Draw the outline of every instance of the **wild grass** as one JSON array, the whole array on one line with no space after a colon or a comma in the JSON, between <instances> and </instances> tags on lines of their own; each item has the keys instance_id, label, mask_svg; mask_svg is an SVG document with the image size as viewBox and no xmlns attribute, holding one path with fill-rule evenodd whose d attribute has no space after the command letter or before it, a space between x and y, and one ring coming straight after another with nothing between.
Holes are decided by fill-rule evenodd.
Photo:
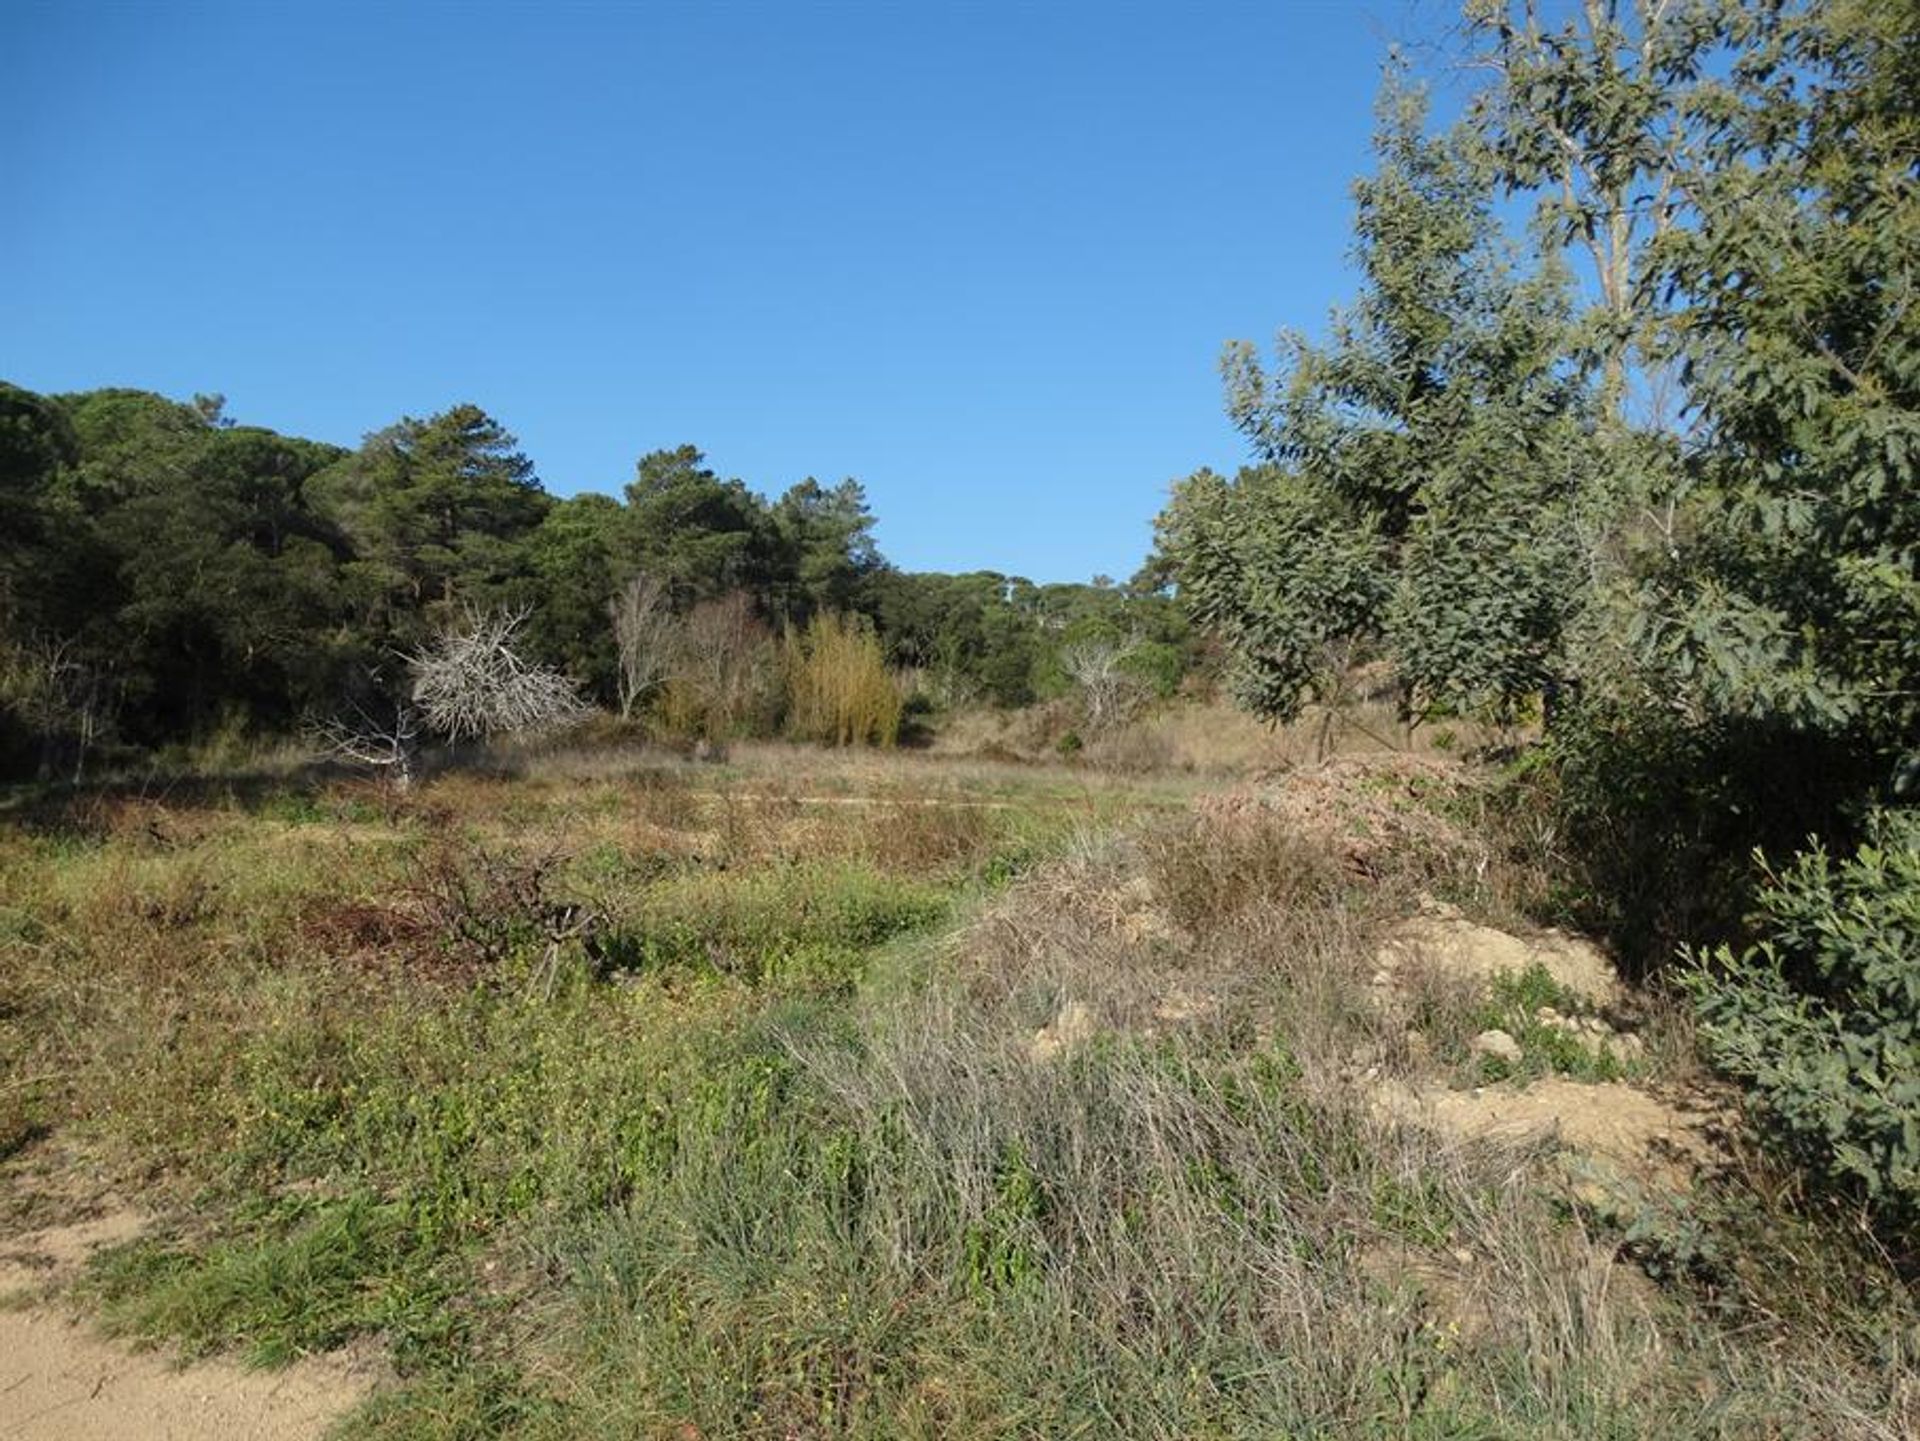
<instances>
[{"instance_id":1,"label":"wild grass","mask_svg":"<svg viewBox=\"0 0 1920 1441\"><path fill-rule=\"evenodd\" d=\"M821 758L741 746L725 767L549 755L506 775L444 775L393 806L333 785L0 832L0 1062L23 1107L0 1192L29 1184L18 1158L81 1148L157 1210L155 1229L96 1268L86 1296L114 1329L268 1363L357 1341L386 1347L400 1379L346 1424L359 1437L954 1436L1893 1436L1920 1418L1913 1303L1897 1273L1756 1168L1663 1211L1608 1215L1576 1203L1531 1148L1465 1144L1378 1118L1355 1074L1402 1042L1366 992L1375 944L1419 878L1358 877L1279 828L1215 823L1171 807L1178 786L910 756ZM1455 1026L1573 1003L1527 978L1456 999Z\"/></svg>"}]
</instances>

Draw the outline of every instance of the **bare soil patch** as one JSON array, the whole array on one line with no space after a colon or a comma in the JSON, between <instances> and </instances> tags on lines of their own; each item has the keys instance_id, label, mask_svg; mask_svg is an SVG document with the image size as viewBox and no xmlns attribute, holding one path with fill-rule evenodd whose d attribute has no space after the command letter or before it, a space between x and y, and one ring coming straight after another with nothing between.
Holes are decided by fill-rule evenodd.
<instances>
[{"instance_id":1,"label":"bare soil patch","mask_svg":"<svg viewBox=\"0 0 1920 1441\"><path fill-rule=\"evenodd\" d=\"M1606 954L1590 941L1552 930L1525 938L1467 920L1455 907L1429 901L1420 914L1395 925L1384 940L1377 957L1379 980L1395 980L1410 967L1425 967L1457 981L1485 982L1501 975L1520 975L1536 965L1544 969L1558 985L1590 1004L1603 1008L1617 1005L1625 995L1615 967Z\"/></svg>"},{"instance_id":2,"label":"bare soil patch","mask_svg":"<svg viewBox=\"0 0 1920 1441\"><path fill-rule=\"evenodd\" d=\"M0 1437L8 1441L299 1441L322 1436L337 1419L366 1396L375 1381L375 1367L334 1357L305 1361L277 1372L247 1370L224 1360L180 1366L162 1353L134 1353L94 1333L44 1295L73 1278L96 1250L134 1238L145 1219L131 1210L112 1210L98 1216L13 1237L0 1252Z\"/></svg>"}]
</instances>

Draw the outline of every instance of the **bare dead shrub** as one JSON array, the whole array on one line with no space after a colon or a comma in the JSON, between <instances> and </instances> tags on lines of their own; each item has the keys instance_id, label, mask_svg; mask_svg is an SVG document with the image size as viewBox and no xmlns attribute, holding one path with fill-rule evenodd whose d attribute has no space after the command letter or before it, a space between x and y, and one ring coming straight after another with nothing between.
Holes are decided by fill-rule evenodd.
<instances>
[{"instance_id":1,"label":"bare dead shrub","mask_svg":"<svg viewBox=\"0 0 1920 1441\"><path fill-rule=\"evenodd\" d=\"M421 720L413 708L403 703L395 706L390 716L356 705L350 716L328 718L315 724L310 734L319 756L364 768L384 776L397 791L409 790L416 779Z\"/></svg>"},{"instance_id":2,"label":"bare dead shrub","mask_svg":"<svg viewBox=\"0 0 1920 1441\"><path fill-rule=\"evenodd\" d=\"M1096 733L1121 720L1145 694L1139 679L1125 669L1126 662L1140 649L1138 636L1119 639L1089 638L1068 644L1060 651L1059 664L1078 689L1085 711L1086 725Z\"/></svg>"},{"instance_id":3,"label":"bare dead shrub","mask_svg":"<svg viewBox=\"0 0 1920 1441\"><path fill-rule=\"evenodd\" d=\"M526 609L467 613L461 623L450 627L408 659L413 699L426 726L456 742L501 734L549 731L581 718L587 709L575 682L556 670L525 661L516 647L516 638L529 613Z\"/></svg>"},{"instance_id":4,"label":"bare dead shrub","mask_svg":"<svg viewBox=\"0 0 1920 1441\"><path fill-rule=\"evenodd\" d=\"M658 715L669 733L714 745L767 723L779 677L772 638L746 594L739 592L695 606L676 629Z\"/></svg>"},{"instance_id":5,"label":"bare dead shrub","mask_svg":"<svg viewBox=\"0 0 1920 1441\"><path fill-rule=\"evenodd\" d=\"M534 961L534 974L550 982L563 950L571 944L589 944L602 918L596 908L560 892L557 882L565 857L553 852L529 854L506 850L440 845L429 850L417 863L405 892L408 903L444 955L457 968L476 977L494 973L516 957Z\"/></svg>"},{"instance_id":6,"label":"bare dead shrub","mask_svg":"<svg viewBox=\"0 0 1920 1441\"><path fill-rule=\"evenodd\" d=\"M394 963L418 974L445 955L439 936L419 910L367 900L322 898L305 908L296 930L302 942L328 957L376 966Z\"/></svg>"},{"instance_id":7,"label":"bare dead shrub","mask_svg":"<svg viewBox=\"0 0 1920 1441\"><path fill-rule=\"evenodd\" d=\"M1290 911L1336 905L1346 883L1336 860L1327 849L1282 824L1258 817L1227 820L1185 816L1148 830L1139 841L1154 891L1179 925L1198 936L1216 931L1255 904Z\"/></svg>"},{"instance_id":8,"label":"bare dead shrub","mask_svg":"<svg viewBox=\"0 0 1920 1441\"><path fill-rule=\"evenodd\" d=\"M589 712L575 682L557 670L526 661L515 646L528 610L469 611L418 651L405 657L409 693L386 708L355 703L348 714L319 720L308 728L317 754L382 773L397 790L408 790L417 776L422 735L433 733L455 742L505 735L538 736L581 721ZM378 673L368 677L378 686Z\"/></svg>"},{"instance_id":9,"label":"bare dead shrub","mask_svg":"<svg viewBox=\"0 0 1920 1441\"><path fill-rule=\"evenodd\" d=\"M1088 762L1103 768L1126 774L1147 774L1171 769L1175 762L1175 749L1172 737L1163 729L1137 722L1111 727L1089 743L1084 754Z\"/></svg>"},{"instance_id":10,"label":"bare dead shrub","mask_svg":"<svg viewBox=\"0 0 1920 1441\"><path fill-rule=\"evenodd\" d=\"M89 754L111 732L122 701L122 683L111 669L83 658L79 647L67 638L42 634L0 644L0 707L15 712L41 740L41 772L49 776L64 751L71 756L70 779L77 783L83 778Z\"/></svg>"},{"instance_id":11,"label":"bare dead shrub","mask_svg":"<svg viewBox=\"0 0 1920 1441\"><path fill-rule=\"evenodd\" d=\"M976 807L928 804L905 800L872 809L853 819L859 851L877 864L909 874L932 872L984 860L998 834L989 812Z\"/></svg>"}]
</instances>

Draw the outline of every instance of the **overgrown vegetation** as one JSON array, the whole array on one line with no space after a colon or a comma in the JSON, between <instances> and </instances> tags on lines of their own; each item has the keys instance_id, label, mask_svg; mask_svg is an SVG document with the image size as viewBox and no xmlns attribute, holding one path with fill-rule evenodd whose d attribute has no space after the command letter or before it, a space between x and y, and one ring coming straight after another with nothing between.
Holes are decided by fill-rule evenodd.
<instances>
[{"instance_id":1,"label":"overgrown vegetation","mask_svg":"<svg viewBox=\"0 0 1920 1441\"><path fill-rule=\"evenodd\" d=\"M0 1044L54 1143L145 1183L163 1224L97 1264L85 1290L113 1328L271 1364L366 1337L384 1344L400 1376L345 1424L357 1436L1175 1434L1519 1435L1876 1434L1915 1404L1903 1289L1866 1256L1794 1279L1801 1316L1877 1277L1874 1306L1848 1301L1849 1327L1780 1323L1782 1269L1757 1284L1702 1266L1745 1245L1738 1208L1794 1206L1732 1177L1677 1209L1578 1222L1530 1147L1463 1145L1374 1115L1353 1056L1417 1067L1365 985L1375 937L1428 874L1418 855L1359 876L1276 820L1213 821L1186 812L1177 789L931 762L810 759L784 752L723 767L567 765L513 779L429 778L405 798L348 788L56 808L7 836L3 886L11 949ZM1479 998L1502 1013L1570 1000L1531 974ZM1615 1248L1670 1279L1630 1285Z\"/></svg>"},{"instance_id":2,"label":"overgrown vegetation","mask_svg":"<svg viewBox=\"0 0 1920 1441\"><path fill-rule=\"evenodd\" d=\"M1436 131L1412 73L1392 66L1379 108L1378 171L1356 186L1358 297L1325 335L1227 351L1228 406L1257 463L1180 483L1136 583L1042 588L1005 575L909 576L883 563L859 485L803 482L769 502L686 447L644 456L623 498L547 496L509 434L471 405L381 431L352 453L226 423L217 400L0 390L1 759L16 773L0 849L0 1229L25 1230L88 1173L142 1188L155 1224L91 1269L84 1294L125 1335L277 1363L360 1340L384 1347L398 1379L343 1425L356 1436L1861 1436L1920 1434L1920 827L1920 355L1913 300L1920 263L1920 9L1864 0L1588 4L1569 19L1473 0L1464 32L1478 87L1456 123ZM1210 684L1216 644L1232 694L1315 766L1191 806L1195 762L1150 703ZM412 757L416 721L470 747L405 787L216 763L303 724L358 742L343 716L396 716L379 754ZM1505 955L1567 957L1535 922L1603 932L1634 989L1573 987L1544 965L1439 964L1488 919ZM1421 734L1454 762L1342 763L1343 739L1412 751ZM523 733L582 718L582 696L614 710L578 748ZM945 755L891 752L943 719ZM1725 1081L1742 1086L1761 1149L1737 1125ZM149 786L87 783L105 757Z\"/></svg>"},{"instance_id":3,"label":"overgrown vegetation","mask_svg":"<svg viewBox=\"0 0 1920 1441\"><path fill-rule=\"evenodd\" d=\"M1702 1041L1716 1065L1747 1083L1766 1120L1824 1182L1861 1191L1888 1213L1908 1223L1920 1216L1920 820L1907 812L1877 816L1863 845L1836 863L1818 843L1780 873L1768 873L1754 927L1763 939L1738 955L1723 945L1687 978L1700 1009Z\"/></svg>"},{"instance_id":4,"label":"overgrown vegetation","mask_svg":"<svg viewBox=\"0 0 1920 1441\"><path fill-rule=\"evenodd\" d=\"M789 728L796 736L836 744L892 744L899 731L903 698L888 670L877 636L842 615L817 614L803 633L790 633L784 645L788 677Z\"/></svg>"},{"instance_id":5,"label":"overgrown vegetation","mask_svg":"<svg viewBox=\"0 0 1920 1441\"><path fill-rule=\"evenodd\" d=\"M1151 643L1164 692L1200 659L1183 614L1155 585L1040 585L1000 574L913 575L888 566L872 541L873 518L859 484L800 481L772 501L714 472L692 446L643 455L622 495L550 496L505 427L471 404L396 423L351 452L228 421L216 397L183 404L130 389L44 397L0 382L0 499L7 541L0 553L0 774L81 777L176 747L255 742L333 720L389 719L416 697L408 663L478 616L523 615L512 649L532 674L563 676L584 697L657 734L711 743L777 733L788 715L775 637L829 616L874 637L893 685L929 706L1018 705L1074 692L1056 654L1075 642L1134 634ZM793 725L805 735L838 729L803 687ZM886 698L872 688L861 704L869 733L884 734Z\"/></svg>"},{"instance_id":6,"label":"overgrown vegetation","mask_svg":"<svg viewBox=\"0 0 1920 1441\"><path fill-rule=\"evenodd\" d=\"M1664 971L1682 947L1744 941L1756 846L1778 859L1807 844L1851 853L1870 813L1911 804L1920 736L1920 498L1920 354L1913 317L1920 262L1920 124L1909 98L1920 75L1920 14L1910 2L1594 4L1560 16L1537 4L1469 4L1465 31L1476 87L1460 120L1436 133L1412 78L1392 67L1380 107L1377 172L1356 185L1355 257L1364 287L1323 342L1286 334L1272 374L1245 344L1226 353L1228 408L1260 458L1233 480L1202 471L1181 484L1159 523L1165 560L1196 616L1226 641L1239 697L1270 717L1341 705L1357 663L1382 664L1413 719L1542 723L1529 774L1555 811L1567 897L1583 921L1609 932L1635 976ZM1828 1054L1826 1146L1840 1145L1848 1110L1883 1105L1882 1044L1905 1057L1900 1032ZM1736 1043L1731 1016L1760 1004L1751 968L1695 986L1723 1059L1775 1106L1782 1086L1758 1079L1757 1032ZM1847 1012L1854 975L1829 957L1806 983ZM1885 1168L1849 1154L1839 1168L1887 1201ZM1524 237L1499 221L1503 198L1533 206Z\"/></svg>"}]
</instances>

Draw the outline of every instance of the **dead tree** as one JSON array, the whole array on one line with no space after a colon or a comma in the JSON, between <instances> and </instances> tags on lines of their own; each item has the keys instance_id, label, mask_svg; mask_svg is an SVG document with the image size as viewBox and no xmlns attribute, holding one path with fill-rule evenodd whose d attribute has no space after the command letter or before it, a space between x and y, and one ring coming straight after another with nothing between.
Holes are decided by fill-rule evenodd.
<instances>
[{"instance_id":1,"label":"dead tree","mask_svg":"<svg viewBox=\"0 0 1920 1441\"><path fill-rule=\"evenodd\" d=\"M77 785L83 778L88 754L112 726L119 690L109 669L84 658L76 642L57 636L39 635L0 651L0 703L15 711L40 738L42 776L51 776L63 748L72 754L72 780Z\"/></svg>"},{"instance_id":2,"label":"dead tree","mask_svg":"<svg viewBox=\"0 0 1920 1441\"><path fill-rule=\"evenodd\" d=\"M452 742L555 729L579 720L588 711L575 682L557 670L525 661L513 645L528 612L516 611L472 612L418 651L404 657L409 688L388 721L357 704L351 717L324 721L313 730L320 754L384 771L398 789L408 788L416 775L421 735L429 732Z\"/></svg>"},{"instance_id":3,"label":"dead tree","mask_svg":"<svg viewBox=\"0 0 1920 1441\"><path fill-rule=\"evenodd\" d=\"M1062 668L1081 690L1090 729L1097 730L1118 719L1138 690L1138 681L1122 667L1139 648L1139 639L1131 636L1123 640L1087 639L1065 646L1059 655Z\"/></svg>"},{"instance_id":4,"label":"dead tree","mask_svg":"<svg viewBox=\"0 0 1920 1441\"><path fill-rule=\"evenodd\" d=\"M396 705L391 721L383 721L358 705L351 720L337 718L320 723L314 730L314 742L322 757L364 766L384 774L398 791L410 788L416 774L419 734L419 715L405 702Z\"/></svg>"},{"instance_id":5,"label":"dead tree","mask_svg":"<svg viewBox=\"0 0 1920 1441\"><path fill-rule=\"evenodd\" d=\"M525 608L513 611L469 612L462 624L448 629L408 659L412 699L428 729L456 742L505 734L552 730L579 720L588 710L574 681L557 670L523 660L513 643L529 612Z\"/></svg>"},{"instance_id":6,"label":"dead tree","mask_svg":"<svg viewBox=\"0 0 1920 1441\"><path fill-rule=\"evenodd\" d=\"M667 587L658 577L637 574L607 605L617 648L619 672L618 689L621 718L630 720L635 709L647 700L664 680L670 661L675 623Z\"/></svg>"}]
</instances>

